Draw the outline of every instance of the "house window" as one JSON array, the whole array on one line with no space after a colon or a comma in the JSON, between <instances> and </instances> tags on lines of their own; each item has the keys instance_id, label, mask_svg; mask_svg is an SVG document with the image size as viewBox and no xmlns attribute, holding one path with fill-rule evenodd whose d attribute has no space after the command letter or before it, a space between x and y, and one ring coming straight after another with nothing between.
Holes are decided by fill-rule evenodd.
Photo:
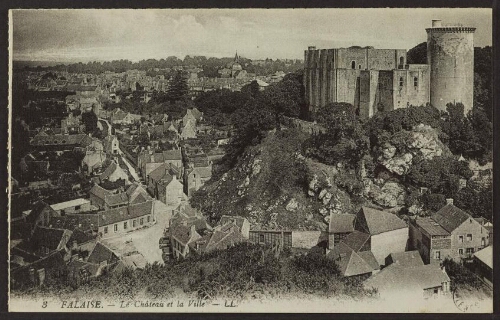
<instances>
[{"instance_id":1,"label":"house window","mask_svg":"<svg viewBox=\"0 0 500 320\"><path fill-rule=\"evenodd\" d=\"M467 241L472 241L472 234L467 234Z\"/></svg>"},{"instance_id":2,"label":"house window","mask_svg":"<svg viewBox=\"0 0 500 320\"><path fill-rule=\"evenodd\" d=\"M474 253L474 248L467 248L466 251L467 254L470 255Z\"/></svg>"},{"instance_id":3,"label":"house window","mask_svg":"<svg viewBox=\"0 0 500 320\"><path fill-rule=\"evenodd\" d=\"M106 227L108 226L104 227L104 234L107 234L108 232L108 227Z\"/></svg>"},{"instance_id":4,"label":"house window","mask_svg":"<svg viewBox=\"0 0 500 320\"><path fill-rule=\"evenodd\" d=\"M140 225L143 225L143 218L141 218L140 221Z\"/></svg>"},{"instance_id":5,"label":"house window","mask_svg":"<svg viewBox=\"0 0 500 320\"><path fill-rule=\"evenodd\" d=\"M149 224L150 220L150 216L147 216L147 221Z\"/></svg>"},{"instance_id":6,"label":"house window","mask_svg":"<svg viewBox=\"0 0 500 320\"><path fill-rule=\"evenodd\" d=\"M124 228L126 231L127 227L127 222L124 222Z\"/></svg>"},{"instance_id":7,"label":"house window","mask_svg":"<svg viewBox=\"0 0 500 320\"><path fill-rule=\"evenodd\" d=\"M482 237L481 242L481 246L485 246L485 239L486 241L485 237Z\"/></svg>"},{"instance_id":8,"label":"house window","mask_svg":"<svg viewBox=\"0 0 500 320\"><path fill-rule=\"evenodd\" d=\"M114 224L114 232L117 232L118 231L118 227L117 224Z\"/></svg>"},{"instance_id":9,"label":"house window","mask_svg":"<svg viewBox=\"0 0 500 320\"><path fill-rule=\"evenodd\" d=\"M440 260L441 258L441 256L440 251L435 251L434 256L436 260Z\"/></svg>"},{"instance_id":10,"label":"house window","mask_svg":"<svg viewBox=\"0 0 500 320\"><path fill-rule=\"evenodd\" d=\"M435 288L434 290L434 294L438 294L438 288Z\"/></svg>"},{"instance_id":11,"label":"house window","mask_svg":"<svg viewBox=\"0 0 500 320\"><path fill-rule=\"evenodd\" d=\"M458 237L458 241L461 243L463 243L464 239L463 235L459 235Z\"/></svg>"},{"instance_id":12,"label":"house window","mask_svg":"<svg viewBox=\"0 0 500 320\"><path fill-rule=\"evenodd\" d=\"M81 206L79 205L77 206L75 206L75 210L80 210L81 208Z\"/></svg>"},{"instance_id":13,"label":"house window","mask_svg":"<svg viewBox=\"0 0 500 320\"><path fill-rule=\"evenodd\" d=\"M353 61L351 63L351 68L354 69L356 68L356 63L357 62Z\"/></svg>"},{"instance_id":14,"label":"house window","mask_svg":"<svg viewBox=\"0 0 500 320\"><path fill-rule=\"evenodd\" d=\"M416 77L414 77L414 86L415 88L418 87L418 78Z\"/></svg>"},{"instance_id":15,"label":"house window","mask_svg":"<svg viewBox=\"0 0 500 320\"><path fill-rule=\"evenodd\" d=\"M133 226L135 229L136 225L136 220L133 220Z\"/></svg>"},{"instance_id":16,"label":"house window","mask_svg":"<svg viewBox=\"0 0 500 320\"><path fill-rule=\"evenodd\" d=\"M260 234L259 237L259 242L264 243L264 234Z\"/></svg>"},{"instance_id":17,"label":"house window","mask_svg":"<svg viewBox=\"0 0 500 320\"><path fill-rule=\"evenodd\" d=\"M463 253L463 248L462 248L458 249L458 251L459 255L463 255L464 251Z\"/></svg>"},{"instance_id":18,"label":"house window","mask_svg":"<svg viewBox=\"0 0 500 320\"><path fill-rule=\"evenodd\" d=\"M404 82L403 77L400 77L399 82L399 86L402 87L403 87Z\"/></svg>"}]
</instances>

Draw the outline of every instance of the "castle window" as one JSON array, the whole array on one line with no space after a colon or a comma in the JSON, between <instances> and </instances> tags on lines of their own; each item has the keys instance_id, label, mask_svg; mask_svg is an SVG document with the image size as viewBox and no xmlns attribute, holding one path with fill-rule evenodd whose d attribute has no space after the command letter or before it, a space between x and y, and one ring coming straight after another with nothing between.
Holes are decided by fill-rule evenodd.
<instances>
[{"instance_id":1,"label":"castle window","mask_svg":"<svg viewBox=\"0 0 500 320\"><path fill-rule=\"evenodd\" d=\"M399 64L401 69L402 67L403 69L404 61L404 57L400 57Z\"/></svg>"},{"instance_id":2,"label":"castle window","mask_svg":"<svg viewBox=\"0 0 500 320\"><path fill-rule=\"evenodd\" d=\"M353 61L351 63L351 68L354 69L356 68L356 63L357 62Z\"/></svg>"},{"instance_id":3,"label":"castle window","mask_svg":"<svg viewBox=\"0 0 500 320\"><path fill-rule=\"evenodd\" d=\"M418 78L416 77L414 77L414 87L418 87Z\"/></svg>"},{"instance_id":4,"label":"castle window","mask_svg":"<svg viewBox=\"0 0 500 320\"><path fill-rule=\"evenodd\" d=\"M357 67L360 69L361 69L361 64Z\"/></svg>"},{"instance_id":5,"label":"castle window","mask_svg":"<svg viewBox=\"0 0 500 320\"><path fill-rule=\"evenodd\" d=\"M403 77L400 77L399 82L399 86L402 87L403 87L404 82Z\"/></svg>"}]
</instances>

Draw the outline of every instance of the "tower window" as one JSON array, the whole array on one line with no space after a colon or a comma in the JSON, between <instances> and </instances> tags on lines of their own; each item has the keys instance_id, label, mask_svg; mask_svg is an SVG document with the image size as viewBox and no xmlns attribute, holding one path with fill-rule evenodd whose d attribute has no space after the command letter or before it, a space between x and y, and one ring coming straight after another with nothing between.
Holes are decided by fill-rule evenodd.
<instances>
[{"instance_id":1,"label":"tower window","mask_svg":"<svg viewBox=\"0 0 500 320\"><path fill-rule=\"evenodd\" d=\"M401 69L402 67L403 69L404 61L404 57L400 57L399 64Z\"/></svg>"},{"instance_id":2,"label":"tower window","mask_svg":"<svg viewBox=\"0 0 500 320\"><path fill-rule=\"evenodd\" d=\"M361 69L361 63L358 67L358 69Z\"/></svg>"},{"instance_id":3,"label":"tower window","mask_svg":"<svg viewBox=\"0 0 500 320\"><path fill-rule=\"evenodd\" d=\"M353 61L351 63L351 68L354 69L356 68L356 63L357 62Z\"/></svg>"},{"instance_id":4,"label":"tower window","mask_svg":"<svg viewBox=\"0 0 500 320\"><path fill-rule=\"evenodd\" d=\"M403 87L404 82L403 77L400 77L399 82L399 86L402 87Z\"/></svg>"},{"instance_id":5,"label":"tower window","mask_svg":"<svg viewBox=\"0 0 500 320\"><path fill-rule=\"evenodd\" d=\"M414 87L418 87L418 78L416 77L414 77Z\"/></svg>"}]
</instances>

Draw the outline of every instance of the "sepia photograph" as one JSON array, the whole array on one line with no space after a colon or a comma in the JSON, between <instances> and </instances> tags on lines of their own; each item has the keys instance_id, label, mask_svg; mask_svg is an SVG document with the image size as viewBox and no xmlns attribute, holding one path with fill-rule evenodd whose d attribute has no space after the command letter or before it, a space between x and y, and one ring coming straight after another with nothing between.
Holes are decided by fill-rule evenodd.
<instances>
[{"instance_id":1,"label":"sepia photograph","mask_svg":"<svg viewBox=\"0 0 500 320\"><path fill-rule=\"evenodd\" d=\"M493 14L489 8L402 8L206 9L10 9L9 14L9 230L8 274L9 312L135 312L139 313L202 312L425 313L493 313Z\"/></svg>"}]
</instances>

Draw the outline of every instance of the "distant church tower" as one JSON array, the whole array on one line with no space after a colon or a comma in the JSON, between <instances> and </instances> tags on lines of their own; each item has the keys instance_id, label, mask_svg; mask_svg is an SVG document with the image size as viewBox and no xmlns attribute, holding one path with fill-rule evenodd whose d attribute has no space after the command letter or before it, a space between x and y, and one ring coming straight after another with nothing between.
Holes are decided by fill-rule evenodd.
<instances>
[{"instance_id":1,"label":"distant church tower","mask_svg":"<svg viewBox=\"0 0 500 320\"><path fill-rule=\"evenodd\" d=\"M431 84L430 89L430 101L433 106L440 110L446 111L446 104L450 102L460 102L464 104L466 114L473 106L474 68L474 54L473 35L476 28L472 27L454 26L442 26L441 20L432 20L432 27L426 29L428 37L427 44L427 63L430 67L431 72L430 79Z\"/></svg>"}]
</instances>

